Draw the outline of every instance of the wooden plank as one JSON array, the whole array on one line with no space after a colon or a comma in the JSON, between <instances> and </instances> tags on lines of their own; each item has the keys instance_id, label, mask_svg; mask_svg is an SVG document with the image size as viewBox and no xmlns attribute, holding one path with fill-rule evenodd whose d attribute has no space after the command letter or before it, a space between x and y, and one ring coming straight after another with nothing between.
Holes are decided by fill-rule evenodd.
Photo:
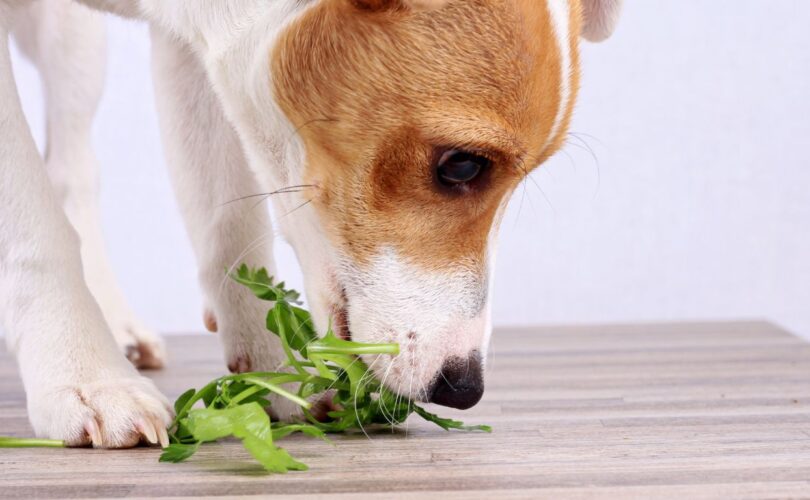
<instances>
[{"instance_id":1,"label":"wooden plank","mask_svg":"<svg viewBox=\"0 0 810 500\"><path fill-rule=\"evenodd\" d=\"M267 475L249 459L238 443L229 442L207 446L189 462L175 465L157 463L158 450L147 448L121 451L79 450L0 450L0 497L202 497L275 494L375 498L443 497L448 498L587 498L600 497L643 498L725 498L800 497L810 495L810 345L763 321L650 325L575 326L502 329L495 334L487 374L487 392L482 403L467 412L439 409L440 413L494 426L493 435L449 433L413 418L404 429L338 436L334 447L299 437L287 439L284 446L311 467L311 471L280 476ZM166 370L149 373L170 397L176 397L184 388L200 385L225 371L219 347L214 336L169 337L171 362ZM27 436L32 434L25 417L24 398L11 357L0 349L0 434Z\"/></svg>"}]
</instances>

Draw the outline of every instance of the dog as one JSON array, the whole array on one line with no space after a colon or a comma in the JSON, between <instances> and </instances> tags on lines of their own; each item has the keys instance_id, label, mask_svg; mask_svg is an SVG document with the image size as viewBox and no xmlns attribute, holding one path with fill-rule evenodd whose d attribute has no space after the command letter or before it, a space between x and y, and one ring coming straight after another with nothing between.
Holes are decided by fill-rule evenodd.
<instances>
[{"instance_id":1,"label":"dog","mask_svg":"<svg viewBox=\"0 0 810 500\"><path fill-rule=\"evenodd\" d=\"M165 445L172 411L163 395L136 368L159 368L166 361L163 343L136 318L124 299L105 256L99 224L97 167L90 143L90 128L102 89L105 59L102 11L148 22L151 33L154 83L167 164L195 252L205 299L204 325L221 336L230 371L277 370L283 356L278 340L264 331L265 307L240 286L228 283L225 270L243 262L275 272L269 243L273 233L267 211L251 209L257 200L272 198L280 231L293 246L303 269L308 300L316 326L323 330L331 323L344 337L364 342L396 342L402 349L400 356L364 359L386 386L406 397L464 409L477 404L483 393L483 371L491 329L492 271L499 223L511 194L524 177L558 150L564 142L579 86L579 37L597 42L611 35L622 0L83 0L0 0L0 303L8 347L16 356L25 390L29 420L38 436L64 440L69 446L130 447L142 442ZM48 146L43 158L37 150L21 110L9 57L9 34L41 72L47 105ZM271 407L277 418L297 419L296 407L276 399Z\"/></svg>"}]
</instances>

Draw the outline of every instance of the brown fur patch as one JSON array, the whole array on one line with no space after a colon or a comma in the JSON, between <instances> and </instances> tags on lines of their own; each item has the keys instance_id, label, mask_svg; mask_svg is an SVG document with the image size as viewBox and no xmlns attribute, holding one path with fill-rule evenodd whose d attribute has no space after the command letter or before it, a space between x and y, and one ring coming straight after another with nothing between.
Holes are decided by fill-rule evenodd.
<instances>
[{"instance_id":1,"label":"brown fur patch","mask_svg":"<svg viewBox=\"0 0 810 500\"><path fill-rule=\"evenodd\" d=\"M284 32L271 59L275 93L281 108L299 130L307 152L306 181L321 185L321 193L315 203L335 244L359 263L367 262L383 246L390 246L429 270L460 264L480 268L497 208L529 171L549 157L563 142L569 117L546 149L560 103L560 54L545 2L534 0L478 0L452 1L437 12L390 11L366 12L343 0L321 0ZM430 165L436 146L477 150L494 161L483 188L464 195L452 195L438 188ZM576 56L579 8L572 9L572 70L570 115L577 88Z\"/></svg>"},{"instance_id":2,"label":"brown fur patch","mask_svg":"<svg viewBox=\"0 0 810 500\"><path fill-rule=\"evenodd\" d=\"M441 8L448 3L448 0L350 0L357 6L362 9L379 11L380 10L402 9L409 8L415 10L433 10Z\"/></svg>"}]
</instances>

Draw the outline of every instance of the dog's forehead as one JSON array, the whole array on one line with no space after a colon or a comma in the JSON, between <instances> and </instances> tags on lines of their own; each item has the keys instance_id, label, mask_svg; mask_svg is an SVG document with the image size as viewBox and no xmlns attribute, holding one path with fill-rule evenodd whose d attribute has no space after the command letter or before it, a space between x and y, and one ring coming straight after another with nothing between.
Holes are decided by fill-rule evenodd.
<instances>
[{"instance_id":1,"label":"dog's forehead","mask_svg":"<svg viewBox=\"0 0 810 500\"><path fill-rule=\"evenodd\" d=\"M359 154L393 127L414 126L443 137L427 137L453 143L470 136L510 144L516 153L521 151L542 160L556 137L552 137L561 107L566 109L570 96L562 95L561 87L574 87L562 79L575 72L576 61L569 57L576 39L577 8L571 8L566 0L469 0L452 2L436 12L366 12L356 9L349 0L322 0L289 26L273 53L276 92L295 125L326 118L340 127L307 127L321 130L323 142L345 141L345 136L364 135L366 142L346 152Z\"/></svg>"},{"instance_id":2,"label":"dog's forehead","mask_svg":"<svg viewBox=\"0 0 810 500\"><path fill-rule=\"evenodd\" d=\"M412 17L398 26L398 32L413 45L400 49L410 53L411 81L413 95L425 96L417 103L416 111L424 127L444 126L450 136L477 135L480 140L490 141L516 155L530 153L537 156L551 128L559 105L560 60L555 28L545 2L517 0L509 2L475 1L461 3L444 11Z\"/></svg>"}]
</instances>

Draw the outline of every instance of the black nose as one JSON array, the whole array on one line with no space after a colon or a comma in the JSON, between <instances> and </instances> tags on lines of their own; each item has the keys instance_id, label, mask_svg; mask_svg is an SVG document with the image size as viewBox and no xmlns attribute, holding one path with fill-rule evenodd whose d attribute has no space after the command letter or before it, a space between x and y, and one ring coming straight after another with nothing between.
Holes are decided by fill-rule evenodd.
<instances>
[{"instance_id":1,"label":"black nose","mask_svg":"<svg viewBox=\"0 0 810 500\"><path fill-rule=\"evenodd\" d=\"M484 391L483 373L480 355L476 352L466 359L458 358L452 358L446 361L434 384L430 398L430 402L458 409L467 409L472 407L480 401Z\"/></svg>"}]
</instances>

